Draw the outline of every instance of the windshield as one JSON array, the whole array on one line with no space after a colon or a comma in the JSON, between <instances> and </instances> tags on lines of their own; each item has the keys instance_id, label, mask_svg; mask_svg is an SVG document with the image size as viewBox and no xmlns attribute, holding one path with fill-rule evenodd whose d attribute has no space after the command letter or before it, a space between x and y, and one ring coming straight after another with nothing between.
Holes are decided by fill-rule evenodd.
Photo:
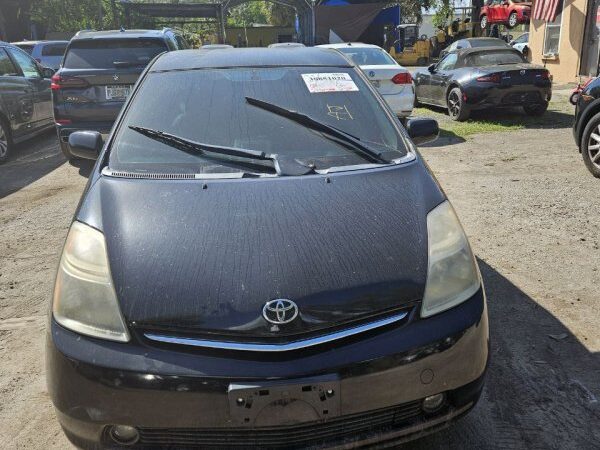
<instances>
[{"instance_id":1,"label":"windshield","mask_svg":"<svg viewBox=\"0 0 600 450\"><path fill-rule=\"evenodd\" d=\"M158 39L106 39L73 41L68 49L63 67L74 69L113 69L121 63L141 66L145 66L157 55L167 50L165 43Z\"/></svg>"},{"instance_id":2,"label":"windshield","mask_svg":"<svg viewBox=\"0 0 600 450\"><path fill-rule=\"evenodd\" d=\"M520 54L515 51L493 51L491 52L486 52L476 53L468 56L466 65L476 67L493 65L516 64L526 62Z\"/></svg>"},{"instance_id":3,"label":"windshield","mask_svg":"<svg viewBox=\"0 0 600 450\"><path fill-rule=\"evenodd\" d=\"M486 47L501 46L499 47L506 46L507 46L506 42L500 39L474 39L470 41L471 47L475 48Z\"/></svg>"},{"instance_id":4,"label":"windshield","mask_svg":"<svg viewBox=\"0 0 600 450\"><path fill-rule=\"evenodd\" d=\"M27 44L15 44L16 47L18 47L29 54L32 54L34 46L35 45Z\"/></svg>"},{"instance_id":5,"label":"windshield","mask_svg":"<svg viewBox=\"0 0 600 450\"><path fill-rule=\"evenodd\" d=\"M391 64L396 65L395 61L388 53L381 49L377 48L339 48L338 50L348 56L356 65L387 65Z\"/></svg>"},{"instance_id":6,"label":"windshield","mask_svg":"<svg viewBox=\"0 0 600 450\"><path fill-rule=\"evenodd\" d=\"M394 124L354 69L321 67L316 68L268 68L207 69L149 73L133 99L116 136L110 154L109 167L116 170L188 173L229 173L239 171L230 164L219 164L219 159L202 153L194 154L184 152L132 130L131 126L156 130L189 140L215 146L223 146L263 152L297 160L302 164L319 170L337 166L364 164L370 162L341 140L328 137L311 126L260 107L246 98L273 104L308 116L312 119L351 135L388 161L405 156L406 150ZM219 155L224 160L231 157Z\"/></svg>"},{"instance_id":7,"label":"windshield","mask_svg":"<svg viewBox=\"0 0 600 450\"><path fill-rule=\"evenodd\" d=\"M513 41L516 43L527 43L528 41L528 35L527 33L522 35Z\"/></svg>"}]
</instances>

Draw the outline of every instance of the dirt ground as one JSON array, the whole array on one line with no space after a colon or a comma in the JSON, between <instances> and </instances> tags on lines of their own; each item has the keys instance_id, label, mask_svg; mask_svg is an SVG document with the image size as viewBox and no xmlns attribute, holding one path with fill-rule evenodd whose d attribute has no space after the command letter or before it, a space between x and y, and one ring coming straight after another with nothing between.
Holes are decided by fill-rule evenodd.
<instances>
[{"instance_id":1,"label":"dirt ground","mask_svg":"<svg viewBox=\"0 0 600 450\"><path fill-rule=\"evenodd\" d=\"M422 149L422 153L458 211L478 257L487 289L491 328L492 356L484 395L475 410L453 428L405 446L410 449L481 448L542 449L600 449L600 267L600 182L588 174L574 145L564 112L554 111L544 126L534 125L515 131L473 135L463 139L449 134L431 146ZM45 385L44 370L44 334L47 310L59 253L90 168L66 165L52 133L47 134L21 146L10 162L0 168L0 449L59 449L70 448L55 419Z\"/></svg>"}]
</instances>

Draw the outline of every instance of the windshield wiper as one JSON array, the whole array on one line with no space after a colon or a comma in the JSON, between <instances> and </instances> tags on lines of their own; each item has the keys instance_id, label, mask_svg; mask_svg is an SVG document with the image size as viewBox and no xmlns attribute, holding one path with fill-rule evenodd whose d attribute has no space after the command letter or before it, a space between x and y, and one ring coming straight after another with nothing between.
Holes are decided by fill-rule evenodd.
<instances>
[{"instance_id":1,"label":"windshield wiper","mask_svg":"<svg viewBox=\"0 0 600 450\"><path fill-rule=\"evenodd\" d=\"M303 175L315 172L313 168L304 165L292 158L283 157L276 154L268 154L264 152L234 147L219 146L197 142L185 138L161 131L134 125L130 125L129 128L145 136L170 146L191 154L195 154L214 153L212 154L262 161L271 161L276 173L281 176ZM258 165L254 165L253 168L264 171L265 167ZM226 160L230 164L236 164L238 161Z\"/></svg>"},{"instance_id":2,"label":"windshield wiper","mask_svg":"<svg viewBox=\"0 0 600 450\"><path fill-rule=\"evenodd\" d=\"M364 144L356 137L335 127L319 121L303 113L287 109L272 103L250 97L245 97L247 102L252 105L286 118L319 132L325 137L353 150L365 159L381 163L389 164L391 162L382 157L381 153Z\"/></svg>"}]
</instances>

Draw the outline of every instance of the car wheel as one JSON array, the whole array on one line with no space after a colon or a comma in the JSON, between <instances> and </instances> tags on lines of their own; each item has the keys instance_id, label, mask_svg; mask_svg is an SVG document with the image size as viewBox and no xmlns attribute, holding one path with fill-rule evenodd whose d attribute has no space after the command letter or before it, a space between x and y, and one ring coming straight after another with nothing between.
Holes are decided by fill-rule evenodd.
<instances>
[{"instance_id":1,"label":"car wheel","mask_svg":"<svg viewBox=\"0 0 600 450\"><path fill-rule=\"evenodd\" d=\"M584 163L593 176L600 179L600 113L598 113L590 120L584 130L584 131L581 143L581 152Z\"/></svg>"},{"instance_id":2,"label":"car wheel","mask_svg":"<svg viewBox=\"0 0 600 450\"><path fill-rule=\"evenodd\" d=\"M447 97L447 102L448 112L451 119L457 121L463 121L467 120L470 114L468 107L464 103L462 94L461 89L457 87L450 90Z\"/></svg>"},{"instance_id":3,"label":"car wheel","mask_svg":"<svg viewBox=\"0 0 600 450\"><path fill-rule=\"evenodd\" d=\"M486 28L488 23L486 14L480 17L480 26L483 30L484 29Z\"/></svg>"},{"instance_id":4,"label":"car wheel","mask_svg":"<svg viewBox=\"0 0 600 450\"><path fill-rule=\"evenodd\" d=\"M524 108L525 113L531 116L539 116L543 115L546 111L548 107L548 102L543 102L545 103L523 105L523 110Z\"/></svg>"},{"instance_id":5,"label":"car wheel","mask_svg":"<svg viewBox=\"0 0 600 450\"><path fill-rule=\"evenodd\" d=\"M0 165L6 162L12 150L13 145L9 127L4 121L0 120Z\"/></svg>"},{"instance_id":6,"label":"car wheel","mask_svg":"<svg viewBox=\"0 0 600 450\"><path fill-rule=\"evenodd\" d=\"M517 25L518 21L518 16L516 12L512 12L509 16L508 21L508 27L511 28L515 27Z\"/></svg>"}]
</instances>

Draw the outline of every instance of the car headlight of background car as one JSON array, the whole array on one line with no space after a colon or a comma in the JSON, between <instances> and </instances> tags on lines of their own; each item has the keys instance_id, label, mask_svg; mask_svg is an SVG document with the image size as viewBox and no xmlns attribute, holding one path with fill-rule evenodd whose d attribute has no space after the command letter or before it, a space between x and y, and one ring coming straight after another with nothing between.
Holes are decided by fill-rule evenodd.
<instances>
[{"instance_id":1,"label":"car headlight of background car","mask_svg":"<svg viewBox=\"0 0 600 450\"><path fill-rule=\"evenodd\" d=\"M463 302L472 296L480 289L481 282L477 266L466 236L450 202L446 201L429 212L427 218L429 259L427 282L421 312L421 317L428 317L446 310Z\"/></svg>"},{"instance_id":2,"label":"car headlight of background car","mask_svg":"<svg viewBox=\"0 0 600 450\"><path fill-rule=\"evenodd\" d=\"M80 222L74 222L69 231L58 270L53 299L53 317L61 326L76 332L95 337L124 342L129 341L129 335L120 311L110 272L104 235L100 232Z\"/></svg>"}]
</instances>

